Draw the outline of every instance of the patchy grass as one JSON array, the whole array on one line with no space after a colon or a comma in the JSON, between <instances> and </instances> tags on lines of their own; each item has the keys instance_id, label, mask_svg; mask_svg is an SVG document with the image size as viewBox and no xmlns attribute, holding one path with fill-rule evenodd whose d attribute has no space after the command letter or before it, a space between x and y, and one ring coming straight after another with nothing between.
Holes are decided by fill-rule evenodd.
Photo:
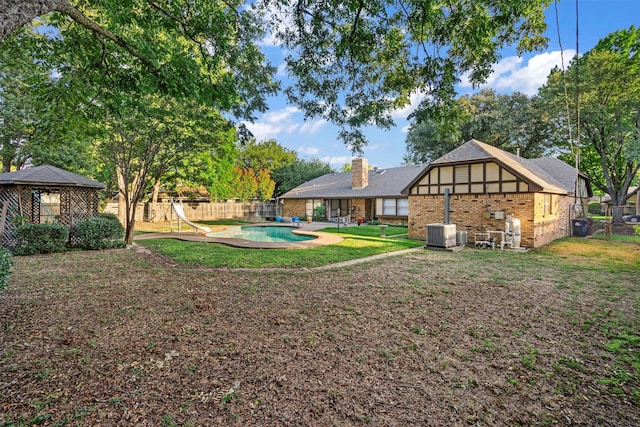
<instances>
[{"instance_id":1,"label":"patchy grass","mask_svg":"<svg viewBox=\"0 0 640 427\"><path fill-rule=\"evenodd\" d=\"M400 419L411 425L633 425L640 419L640 291L638 272L640 244L565 238L543 248L522 253L468 249L455 253L426 250L333 270L240 270L169 264L167 258L128 249L18 257L8 286L0 295L0 426L55 425L397 425Z\"/></svg>"}]
</instances>

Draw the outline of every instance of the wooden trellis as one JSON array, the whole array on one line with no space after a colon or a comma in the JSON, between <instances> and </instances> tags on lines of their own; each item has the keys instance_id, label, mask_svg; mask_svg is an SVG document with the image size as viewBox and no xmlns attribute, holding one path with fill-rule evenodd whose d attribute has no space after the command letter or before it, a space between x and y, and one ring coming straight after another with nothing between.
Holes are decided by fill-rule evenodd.
<instances>
[{"instance_id":1,"label":"wooden trellis","mask_svg":"<svg viewBox=\"0 0 640 427\"><path fill-rule=\"evenodd\" d=\"M21 220L36 224L46 222L55 223L67 226L71 229L79 222L95 217L98 213L99 191L104 188L102 184L51 166L43 166L29 170L34 171L28 175L22 171L14 172L0 175L0 229L2 237L2 246L9 247L15 246L17 239L16 228ZM55 198L55 203L42 203L45 196L49 198ZM71 244L75 243L71 234ZM50 178L53 182L47 183Z\"/></svg>"}]
</instances>

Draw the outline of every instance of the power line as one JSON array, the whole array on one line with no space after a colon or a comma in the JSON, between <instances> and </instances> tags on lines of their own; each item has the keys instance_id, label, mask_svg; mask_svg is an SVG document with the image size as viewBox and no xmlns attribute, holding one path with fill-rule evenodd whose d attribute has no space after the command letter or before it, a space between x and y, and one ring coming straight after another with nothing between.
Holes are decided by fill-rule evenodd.
<instances>
[{"instance_id":1,"label":"power line","mask_svg":"<svg viewBox=\"0 0 640 427\"><path fill-rule=\"evenodd\" d=\"M580 116L579 93L579 11L578 0L575 0L576 38L576 59L574 64L575 70L575 84L576 124L576 144L574 144L571 124L569 98L568 93L564 60L564 52L561 37L558 8L558 0L555 0L554 3L557 32L561 55L562 78L567 119L567 127L569 135L569 143L570 149L574 156L576 173L575 190L574 196L576 209L578 209L578 199L581 199L581 195L580 174L579 170L580 162Z\"/></svg>"}]
</instances>

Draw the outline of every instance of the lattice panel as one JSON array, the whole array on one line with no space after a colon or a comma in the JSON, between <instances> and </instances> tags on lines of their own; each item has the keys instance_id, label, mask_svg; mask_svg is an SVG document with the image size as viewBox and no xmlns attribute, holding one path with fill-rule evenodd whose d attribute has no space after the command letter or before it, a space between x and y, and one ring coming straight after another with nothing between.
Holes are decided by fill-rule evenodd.
<instances>
[{"instance_id":1,"label":"lattice panel","mask_svg":"<svg viewBox=\"0 0 640 427\"><path fill-rule=\"evenodd\" d=\"M0 202L3 205L8 204L7 215L5 219L5 225L2 231L2 246L9 247L15 246L17 240L17 236L15 232L15 228L12 223L12 219L19 215L18 208L19 201L18 192L16 187L0 187Z\"/></svg>"},{"instance_id":2,"label":"lattice panel","mask_svg":"<svg viewBox=\"0 0 640 427\"><path fill-rule=\"evenodd\" d=\"M12 220L21 215L26 215L31 223L39 223L41 216L41 194L46 193L58 193L60 197L60 214L55 218L58 223L72 228L74 224L98 216L98 190L93 188L73 187L39 187L13 186L0 187L0 202L8 204L7 216L4 229L2 233L2 245L8 247L14 246L17 242L17 237ZM72 235L70 244L77 243Z\"/></svg>"}]
</instances>

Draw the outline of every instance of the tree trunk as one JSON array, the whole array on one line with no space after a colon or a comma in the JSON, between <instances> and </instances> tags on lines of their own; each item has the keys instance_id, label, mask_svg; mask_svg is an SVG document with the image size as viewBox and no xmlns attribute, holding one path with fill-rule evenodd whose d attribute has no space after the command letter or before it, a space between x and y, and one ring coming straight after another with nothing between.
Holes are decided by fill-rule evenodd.
<instances>
[{"instance_id":1,"label":"tree trunk","mask_svg":"<svg viewBox=\"0 0 640 427\"><path fill-rule=\"evenodd\" d=\"M135 207L132 207L132 216L127 222L125 233L125 243L128 245L132 243L134 234L135 222Z\"/></svg>"},{"instance_id":2,"label":"tree trunk","mask_svg":"<svg viewBox=\"0 0 640 427\"><path fill-rule=\"evenodd\" d=\"M65 0L0 0L0 40L5 38L14 31L28 24L34 19L55 10L63 3L69 3Z\"/></svg>"},{"instance_id":3,"label":"tree trunk","mask_svg":"<svg viewBox=\"0 0 640 427\"><path fill-rule=\"evenodd\" d=\"M615 224L620 224L624 223L623 219L622 218L624 214L624 206L617 206L613 205L612 207L611 205L612 219L612 223Z\"/></svg>"}]
</instances>

